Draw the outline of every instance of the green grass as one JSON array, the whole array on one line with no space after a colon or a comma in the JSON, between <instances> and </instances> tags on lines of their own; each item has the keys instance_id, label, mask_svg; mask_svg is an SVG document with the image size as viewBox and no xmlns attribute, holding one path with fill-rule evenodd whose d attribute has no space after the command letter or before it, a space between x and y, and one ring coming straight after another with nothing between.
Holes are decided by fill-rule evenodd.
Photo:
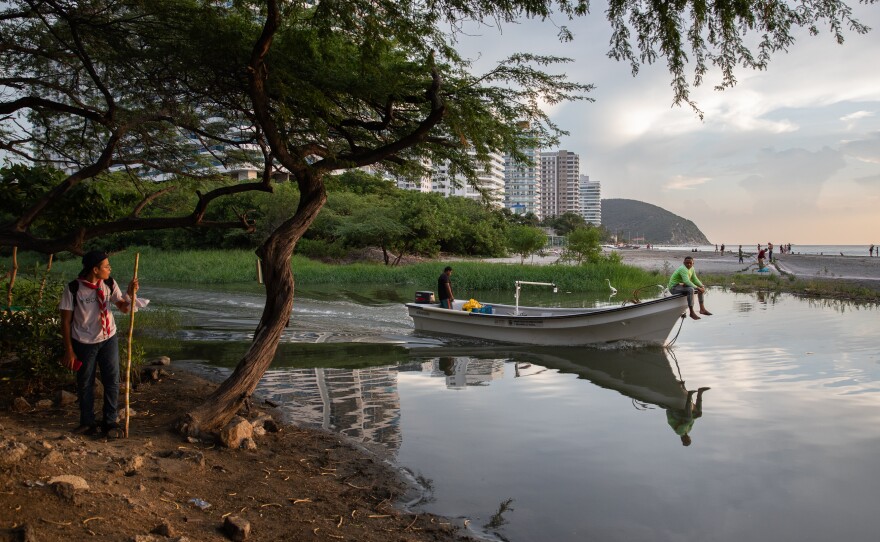
<instances>
[{"instance_id":1,"label":"green grass","mask_svg":"<svg viewBox=\"0 0 880 542\"><path fill-rule=\"evenodd\" d=\"M604 292L608 290L605 279L622 292L629 292L640 287L666 283L666 277L629 266L608 262L580 265L529 265L489 263L474 261L435 261L397 267L386 266L378 263L360 263L344 265L328 264L297 256L291 262L297 285L307 287L325 285L380 284L432 288L444 266L448 264L454 268L454 282L456 287L464 290L513 290L515 280L556 283L562 290L587 292ZM253 252L241 250L163 251L150 248L134 248L111 255L114 277L124 284L132 277L135 253L140 252L138 276L142 284L153 283L230 284L256 282L256 257ZM70 257L53 265L53 272L66 280L74 278L80 269L80 259ZM35 262L31 256L27 258L30 266Z\"/></svg>"},{"instance_id":2,"label":"green grass","mask_svg":"<svg viewBox=\"0 0 880 542\"><path fill-rule=\"evenodd\" d=\"M803 279L788 275L777 275L761 276L753 274L738 274L730 275L708 274L701 274L701 280L707 284L721 286L737 292L767 291L772 292L785 292L804 296L834 299L841 299L857 301L880 302L880 291L876 288L869 288L855 281L850 281L843 279L825 279L821 278Z\"/></svg>"},{"instance_id":3,"label":"green grass","mask_svg":"<svg viewBox=\"0 0 880 542\"><path fill-rule=\"evenodd\" d=\"M488 263L476 261L433 261L392 268L378 263L328 264L295 256L291 264L298 285L307 288L332 285L380 284L432 289L445 264L454 267L453 281L457 291L512 291L516 280L556 283L562 291L605 293L609 290L605 278L625 296L637 288L645 287L643 298L655 295L650 288L654 284L666 285L668 277L665 273L643 271L638 268L610 262L580 265L529 265ZM135 252L140 252L139 277L142 283L186 283L206 285L242 284L256 282L256 255L247 250L162 251L150 248L134 248L111 255L114 276L124 284L132 277ZM818 297L880 302L880 291L842 280L798 279L788 276L777 276L701 274L701 278L706 284L726 287L736 291L766 290ZM80 258L68 256L53 264L53 274L68 281L80 271ZM21 271L45 268L46 257L28 253L18 256ZM10 257L0 258L0 272L11 267Z\"/></svg>"}]
</instances>

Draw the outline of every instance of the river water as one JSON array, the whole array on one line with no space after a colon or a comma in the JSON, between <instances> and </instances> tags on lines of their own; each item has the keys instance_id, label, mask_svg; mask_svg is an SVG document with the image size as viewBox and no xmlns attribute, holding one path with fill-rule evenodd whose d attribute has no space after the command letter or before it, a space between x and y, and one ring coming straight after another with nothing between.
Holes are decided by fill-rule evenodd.
<instances>
[{"instance_id":1,"label":"river water","mask_svg":"<svg viewBox=\"0 0 880 542\"><path fill-rule=\"evenodd\" d=\"M877 500L880 483L880 356L877 306L800 299L786 294L735 294L713 289L706 301L714 316L685 322L673 348L559 348L513 347L414 335L402 303L412 292L366 287L358 291L299 292L293 316L275 362L257 391L278 403L290 421L338 432L385 455L421 484L422 492L409 503L410 508L451 517L481 537L513 541L577 541L780 540L784 541L875 540L880 529ZM173 308L184 317L185 330L152 354L170 353L175 360L190 360L208 375L226 376L244 351L263 304L260 290L208 292L176 288L143 288L153 305ZM686 410L688 392L704 388L699 409ZM507 302L486 294L480 300Z\"/></svg>"}]
</instances>

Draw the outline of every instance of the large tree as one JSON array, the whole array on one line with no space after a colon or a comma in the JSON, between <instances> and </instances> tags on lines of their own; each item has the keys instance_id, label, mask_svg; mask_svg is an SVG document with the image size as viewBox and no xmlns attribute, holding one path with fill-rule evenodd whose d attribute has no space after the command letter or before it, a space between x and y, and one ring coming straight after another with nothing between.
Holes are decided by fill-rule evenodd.
<instances>
[{"instance_id":1,"label":"large tree","mask_svg":"<svg viewBox=\"0 0 880 542\"><path fill-rule=\"evenodd\" d=\"M222 428L254 390L271 361L292 309L294 288L290 259L297 242L315 219L326 200L325 176L331 172L370 165L412 175L434 161L449 161L451 177L459 173L472 180L490 152L502 151L525 161L524 147L552 145L561 133L539 106L582 97L590 88L544 70L562 60L523 53L512 56L487 73L475 74L454 49L454 33L462 20L510 21L520 17L585 16L590 2L579 0L431 0L360 0L315 2L174 0L12 0L0 7L0 148L7 156L40 165L53 164L68 172L48 190L34 197L15 218L0 225L0 244L48 252L81 252L88 240L119 231L176 227L254 227L244 211L238 221L210 224L206 219L207 208L220 196L252 190L272 191L274 174L290 175L300 191L297 207L268 236L258 250L266 283L266 304L251 346L230 377L203 403L187 414L180 428L192 434ZM611 1L606 15L614 30L609 54L637 66L665 57L672 77L675 100L689 103L688 52L695 68L693 84L700 84L709 65L721 69L723 86L734 84L734 66L765 67L772 53L791 46L791 28L828 22L839 41L845 26L864 32L841 1L665 2ZM112 169L128 169L145 196L125 217L80 225L63 235L41 235L35 226L54 203L78 186ZM263 174L255 181L230 184L200 194L193 212L180 217L140 218L142 208L162 197L161 185L140 184L143 174L203 176L212 166L257 163Z\"/></svg>"}]
</instances>

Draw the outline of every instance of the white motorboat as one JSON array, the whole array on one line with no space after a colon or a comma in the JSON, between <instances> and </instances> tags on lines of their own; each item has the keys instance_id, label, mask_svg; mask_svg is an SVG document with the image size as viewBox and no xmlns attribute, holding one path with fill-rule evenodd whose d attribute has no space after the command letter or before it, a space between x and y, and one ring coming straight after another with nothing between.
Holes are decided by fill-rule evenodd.
<instances>
[{"instance_id":1,"label":"white motorboat","mask_svg":"<svg viewBox=\"0 0 880 542\"><path fill-rule=\"evenodd\" d=\"M516 305L491 304L491 313L462 310L465 302L456 300L450 310L428 303L407 303L406 307L413 320L416 331L518 344L564 346L574 346L621 341L665 345L675 323L687 313L687 298L682 293L647 301L622 305L591 308L559 308L519 306L519 287L524 284L555 286L551 283L538 283L517 281Z\"/></svg>"}]
</instances>

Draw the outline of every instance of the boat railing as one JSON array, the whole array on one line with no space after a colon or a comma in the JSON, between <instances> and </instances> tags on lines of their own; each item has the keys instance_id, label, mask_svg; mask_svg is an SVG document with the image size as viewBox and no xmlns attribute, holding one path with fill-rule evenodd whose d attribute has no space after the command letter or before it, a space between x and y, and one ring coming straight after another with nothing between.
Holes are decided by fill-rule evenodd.
<instances>
[{"instance_id":1,"label":"boat railing","mask_svg":"<svg viewBox=\"0 0 880 542\"><path fill-rule=\"evenodd\" d=\"M553 293L557 293L558 289L555 283L540 282L524 281L515 281L515 285L516 289L515 294L515 308L514 315L517 316L521 315L519 308L520 293L522 284L523 285L548 286L553 288Z\"/></svg>"}]
</instances>

